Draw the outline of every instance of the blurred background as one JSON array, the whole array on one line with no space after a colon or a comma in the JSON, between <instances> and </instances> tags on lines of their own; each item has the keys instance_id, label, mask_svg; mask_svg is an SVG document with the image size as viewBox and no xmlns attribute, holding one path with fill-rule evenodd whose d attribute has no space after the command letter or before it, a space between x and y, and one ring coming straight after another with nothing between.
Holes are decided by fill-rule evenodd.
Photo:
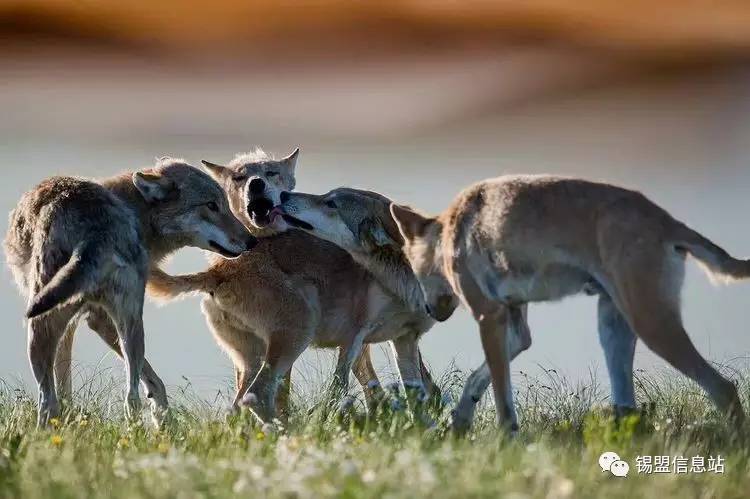
<instances>
[{"instance_id":1,"label":"blurred background","mask_svg":"<svg viewBox=\"0 0 750 499\"><path fill-rule=\"evenodd\" d=\"M11 211L21 194L49 175L65 174L101 177L151 164L156 156L175 155L197 164L203 158L220 163L257 145L282 156L299 144L298 189L318 193L342 185L370 188L433 213L443 209L463 186L483 178L517 172L565 174L612 182L641 190L672 213L738 256L750 254L747 214L750 209L750 9L748 1L606 0L419 0L364 2L335 1L215 1L0 0L0 160L4 177L0 184L0 210ZM215 344L201 316L197 297L160 308L147 305L147 357L171 388L188 385L208 397L227 386L232 365ZM597 375L606 385L606 372L596 333L595 298L577 297L560 303L533 305L529 311L535 344L512 365L515 373L554 368L575 381ZM691 262L683 299L687 329L701 352L711 360L746 366L750 346L746 309L750 300L750 284L714 288ZM468 371L483 360L475 324L463 310L448 321L435 327L421 340L425 359L439 374L454 365ZM0 348L0 378L32 387L21 317L24 304L5 269L0 298L5 333ZM110 366L120 376L119 364L83 326L77 337L75 356L81 370ZM321 381L312 373L330 368L330 356L313 350L298 365L293 378L300 387ZM198 250L178 253L167 268L181 272L202 269L206 261ZM640 369L660 369L664 364L639 345L636 363ZM393 372L384 349L378 349L378 367Z\"/></svg>"}]
</instances>

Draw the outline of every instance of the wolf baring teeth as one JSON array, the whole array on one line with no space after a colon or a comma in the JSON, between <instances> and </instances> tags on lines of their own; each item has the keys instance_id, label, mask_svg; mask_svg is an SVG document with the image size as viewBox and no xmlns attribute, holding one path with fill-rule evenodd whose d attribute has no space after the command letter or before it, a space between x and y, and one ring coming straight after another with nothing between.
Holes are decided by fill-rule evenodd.
<instances>
[{"instance_id":1,"label":"wolf baring teeth","mask_svg":"<svg viewBox=\"0 0 750 499\"><path fill-rule=\"evenodd\" d=\"M228 193L235 213L241 213L242 218L256 229L262 229L268 226L272 221L271 216L272 209L280 202L280 193L285 190L294 189L296 181L295 170L299 151L299 147L289 155L279 160L274 159L265 154L262 150L258 149L250 153L239 154L227 167L203 160L203 164L222 184Z\"/></svg>"},{"instance_id":2,"label":"wolf baring teeth","mask_svg":"<svg viewBox=\"0 0 750 499\"><path fill-rule=\"evenodd\" d=\"M440 400L440 393L423 362L417 344L418 337L434 323L425 313L414 315L386 272L366 269L339 247L299 230L286 230L299 222L280 211L278 205L295 186L294 176L298 150L278 161L257 148L253 153L237 155L226 167L204 161L212 175L227 191L233 211L261 241L255 250L233 261L213 260L205 272L180 276L170 276L154 268L149 279L149 295L167 300L191 293L203 293L202 309L214 337L234 363L236 388L232 411L248 406L261 420L268 422L279 416L284 417L289 395L290 370L294 362L308 346L339 348L339 354L331 393L342 400L348 386L349 371L353 372L364 391L368 408L373 409L387 395L381 387L370 358L370 343L391 340L404 388L425 390L433 399Z\"/></svg>"},{"instance_id":3,"label":"wolf baring teeth","mask_svg":"<svg viewBox=\"0 0 750 499\"><path fill-rule=\"evenodd\" d=\"M211 177L181 160L163 158L151 169L125 174L99 182L71 177L52 177L24 195L10 217L10 225L4 243L7 262L23 294L28 297L28 354L39 391L38 423L42 425L60 414L59 397L68 398L71 393L70 368L73 333L80 317L87 315L87 323L125 360L127 375L126 414L134 418L139 408L138 382L142 381L153 406L155 418L167 410L167 399L163 384L144 357L143 302L149 267L181 247L193 246L233 257L253 248L257 241L231 212L225 193Z\"/></svg>"}]
</instances>

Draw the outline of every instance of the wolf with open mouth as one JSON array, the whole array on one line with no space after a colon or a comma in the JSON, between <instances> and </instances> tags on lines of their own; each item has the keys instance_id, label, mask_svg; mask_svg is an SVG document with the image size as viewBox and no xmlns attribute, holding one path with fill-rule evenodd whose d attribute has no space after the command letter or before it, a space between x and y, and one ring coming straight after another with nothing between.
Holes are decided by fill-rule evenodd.
<instances>
[{"instance_id":1,"label":"wolf with open mouth","mask_svg":"<svg viewBox=\"0 0 750 499\"><path fill-rule=\"evenodd\" d=\"M267 421L277 416L276 404L283 410L288 394L288 376L293 363L309 345L340 349L334 388L345 392L350 368L362 386L370 409L384 394L370 360L369 345L360 341L375 332L407 327L400 335L382 333L385 339L398 336L392 343L402 380L407 387L423 387L429 395L439 398L439 392L423 363L416 339L432 322L417 324L404 318L402 301L382 278L359 265L347 252L328 242L298 230L283 231L288 227L274 206L280 205L281 194L294 188L297 151L278 161L259 150L249 154L239 155L227 166L204 162L210 173L227 191L231 209L260 241L255 250L230 263L213 258L207 271L189 275L170 276L156 269L149 278L149 295L169 299L187 293L204 293L202 310L217 341L234 361L237 388L233 408L238 409L243 398L260 419Z\"/></svg>"}]
</instances>

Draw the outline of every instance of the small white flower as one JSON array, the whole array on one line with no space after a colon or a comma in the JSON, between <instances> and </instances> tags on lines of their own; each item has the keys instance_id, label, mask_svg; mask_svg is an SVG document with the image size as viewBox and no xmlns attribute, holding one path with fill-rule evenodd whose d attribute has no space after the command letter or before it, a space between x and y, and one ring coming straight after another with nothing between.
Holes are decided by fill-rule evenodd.
<instances>
[{"instance_id":1,"label":"small white flower","mask_svg":"<svg viewBox=\"0 0 750 499\"><path fill-rule=\"evenodd\" d=\"M260 466L255 465L251 467L248 474L251 477L253 481L259 481L266 476L264 469Z\"/></svg>"},{"instance_id":2,"label":"small white flower","mask_svg":"<svg viewBox=\"0 0 750 499\"><path fill-rule=\"evenodd\" d=\"M377 479L376 474L373 470L370 469L366 470L362 473L362 481L365 483L372 483Z\"/></svg>"},{"instance_id":3,"label":"small white flower","mask_svg":"<svg viewBox=\"0 0 750 499\"><path fill-rule=\"evenodd\" d=\"M246 477L240 477L235 483L232 490L236 494L241 494L248 490L250 485Z\"/></svg>"},{"instance_id":4,"label":"small white flower","mask_svg":"<svg viewBox=\"0 0 750 499\"><path fill-rule=\"evenodd\" d=\"M551 488L547 497L550 499L563 499L567 498L571 496L574 490L574 485L573 481L565 477L561 477L553 483Z\"/></svg>"}]
</instances>

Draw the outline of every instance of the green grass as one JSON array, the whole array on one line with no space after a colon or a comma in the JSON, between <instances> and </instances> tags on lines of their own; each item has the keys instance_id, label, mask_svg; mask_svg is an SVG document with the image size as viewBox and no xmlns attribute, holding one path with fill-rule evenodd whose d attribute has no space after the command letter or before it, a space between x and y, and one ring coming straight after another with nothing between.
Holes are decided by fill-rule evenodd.
<instances>
[{"instance_id":1,"label":"green grass","mask_svg":"<svg viewBox=\"0 0 750 499\"><path fill-rule=\"evenodd\" d=\"M128 424L120 417L120 378L102 383L95 376L76 394L75 405L51 429L35 430L35 403L29 394L0 383L0 497L126 497L286 497L539 497L667 498L749 497L750 485L750 439L728 429L698 389L674 376L638 375L639 400L650 407L647 415L615 423L606 411L606 399L594 383L572 385L552 371L542 371L541 377L516 376L521 433L515 440L506 439L493 427L494 412L485 401L473 433L459 440L446 431L447 411L430 413L438 427L428 428L404 410L369 419L361 414L340 419L309 408L321 395L307 394L314 402L297 400L287 428L278 433L264 432L247 414L226 422L219 403L202 401L185 389L171 389L173 409L170 422L159 431L148 424ZM720 454L724 459L724 474L637 474L635 460L636 455L707 456ZM620 479L600 470L597 457L604 451L614 451L631 464L630 476ZM446 391L457 391L461 381L452 373L442 380ZM744 377L736 373L746 407L750 385Z\"/></svg>"}]
</instances>

